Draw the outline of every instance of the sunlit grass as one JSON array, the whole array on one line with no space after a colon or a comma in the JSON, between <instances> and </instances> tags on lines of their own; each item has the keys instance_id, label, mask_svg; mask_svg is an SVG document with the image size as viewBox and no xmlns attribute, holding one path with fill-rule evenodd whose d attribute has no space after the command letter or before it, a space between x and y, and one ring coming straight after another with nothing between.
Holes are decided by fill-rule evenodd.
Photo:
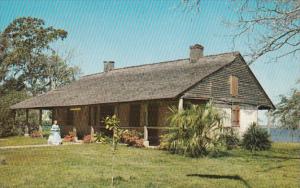
<instances>
[{"instance_id":1,"label":"sunlit grass","mask_svg":"<svg viewBox=\"0 0 300 188\"><path fill-rule=\"evenodd\" d=\"M119 147L115 160L114 176L118 176L116 187L196 187L299 187L300 163L300 144L281 144L275 143L270 151L266 151L253 153L238 149L229 152L228 157L212 158L207 157L203 158L193 159L171 154L160 150L131 148L124 146ZM109 145L95 144L85 144L81 145L73 145L53 147L14 149L0 150L0 157L5 158L7 165L0 165L0 187L109 187L111 180L111 149Z\"/></svg>"},{"instance_id":2,"label":"sunlit grass","mask_svg":"<svg viewBox=\"0 0 300 188\"><path fill-rule=\"evenodd\" d=\"M47 139L45 138L35 138L20 136L16 136L12 137L8 137L0 138L0 147L5 146L9 146L26 145L32 145L43 144L47 144Z\"/></svg>"}]
</instances>

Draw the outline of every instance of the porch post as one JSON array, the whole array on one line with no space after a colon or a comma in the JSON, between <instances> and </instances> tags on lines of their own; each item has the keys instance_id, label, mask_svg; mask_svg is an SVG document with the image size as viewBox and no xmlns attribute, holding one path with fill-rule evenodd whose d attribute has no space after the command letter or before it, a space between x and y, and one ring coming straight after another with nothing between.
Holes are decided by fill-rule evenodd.
<instances>
[{"instance_id":1,"label":"porch post","mask_svg":"<svg viewBox=\"0 0 300 188\"><path fill-rule=\"evenodd\" d=\"M17 114L17 110L14 110L12 111L13 115L13 123L15 124Z\"/></svg>"},{"instance_id":2,"label":"porch post","mask_svg":"<svg viewBox=\"0 0 300 188\"><path fill-rule=\"evenodd\" d=\"M13 118L13 128L15 131L16 126L16 122L15 124L16 118L16 110L12 110Z\"/></svg>"},{"instance_id":3,"label":"porch post","mask_svg":"<svg viewBox=\"0 0 300 188\"><path fill-rule=\"evenodd\" d=\"M56 110L55 109L54 107L51 111L52 115L52 125L54 123Z\"/></svg>"},{"instance_id":4,"label":"porch post","mask_svg":"<svg viewBox=\"0 0 300 188\"><path fill-rule=\"evenodd\" d=\"M75 126L73 126L73 130L72 131L74 135L74 142L77 142L78 140L77 134L77 130Z\"/></svg>"},{"instance_id":5,"label":"porch post","mask_svg":"<svg viewBox=\"0 0 300 188\"><path fill-rule=\"evenodd\" d=\"M267 115L267 130L269 135L271 132L271 125L272 127L271 116L272 110L268 110Z\"/></svg>"},{"instance_id":6,"label":"porch post","mask_svg":"<svg viewBox=\"0 0 300 188\"><path fill-rule=\"evenodd\" d=\"M42 109L39 109L39 125L42 125L42 113L43 113Z\"/></svg>"},{"instance_id":7,"label":"porch post","mask_svg":"<svg viewBox=\"0 0 300 188\"><path fill-rule=\"evenodd\" d=\"M91 138L90 142L94 142L95 138L94 140L94 133L95 135L93 126L91 126L91 133L90 131Z\"/></svg>"},{"instance_id":8,"label":"porch post","mask_svg":"<svg viewBox=\"0 0 300 188\"><path fill-rule=\"evenodd\" d=\"M29 114L29 109L26 109L26 113L25 111L26 115L26 119L25 132L24 136L27 137L29 136L29 132L28 123L29 121L28 120L29 116L28 118Z\"/></svg>"},{"instance_id":9,"label":"porch post","mask_svg":"<svg viewBox=\"0 0 300 188\"><path fill-rule=\"evenodd\" d=\"M114 116L115 114L118 118L119 114L119 104L116 104L114 107Z\"/></svg>"},{"instance_id":10,"label":"porch post","mask_svg":"<svg viewBox=\"0 0 300 188\"><path fill-rule=\"evenodd\" d=\"M178 111L182 111L184 109L183 105L184 107L184 102L182 96L179 100L178 109Z\"/></svg>"},{"instance_id":11,"label":"porch post","mask_svg":"<svg viewBox=\"0 0 300 188\"><path fill-rule=\"evenodd\" d=\"M39 131L41 134L42 139L43 138L42 127L42 113L43 113L42 109L39 109Z\"/></svg>"},{"instance_id":12,"label":"porch post","mask_svg":"<svg viewBox=\"0 0 300 188\"><path fill-rule=\"evenodd\" d=\"M144 116L145 120L144 123L145 121L144 130L144 140L143 144L145 147L149 147L148 132L148 127L147 129L148 125L148 103L146 103L143 105L144 109L143 109L145 114Z\"/></svg>"}]
</instances>

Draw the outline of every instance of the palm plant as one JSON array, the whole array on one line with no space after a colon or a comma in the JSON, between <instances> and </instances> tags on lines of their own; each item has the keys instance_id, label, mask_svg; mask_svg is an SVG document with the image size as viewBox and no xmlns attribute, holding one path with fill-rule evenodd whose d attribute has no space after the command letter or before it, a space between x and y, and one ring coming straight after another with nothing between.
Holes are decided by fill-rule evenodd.
<instances>
[{"instance_id":1,"label":"palm plant","mask_svg":"<svg viewBox=\"0 0 300 188\"><path fill-rule=\"evenodd\" d=\"M195 157L208 154L208 151L215 146L220 134L222 127L222 117L216 108L214 108L212 103L210 102L204 105L190 105L189 109L183 110L178 110L177 108L173 107L170 108L171 114L169 117L169 121L171 128L169 132L163 136L162 142L168 150L172 153L180 154L188 156Z\"/></svg>"}]
</instances>

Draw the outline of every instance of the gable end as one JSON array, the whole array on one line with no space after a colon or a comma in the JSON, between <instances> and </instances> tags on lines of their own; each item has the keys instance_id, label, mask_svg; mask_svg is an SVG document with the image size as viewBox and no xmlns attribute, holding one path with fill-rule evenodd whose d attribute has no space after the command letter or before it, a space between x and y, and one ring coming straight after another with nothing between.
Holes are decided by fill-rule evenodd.
<instances>
[{"instance_id":1,"label":"gable end","mask_svg":"<svg viewBox=\"0 0 300 188\"><path fill-rule=\"evenodd\" d=\"M191 99L195 99L208 98L213 100L214 102L219 103L248 105L255 106L260 109L273 109L275 108L272 102L258 81L253 73L244 60L240 54L233 62L211 74L186 91L183 95L184 98ZM232 96L230 92L230 76L234 76L238 78L238 93L236 96Z\"/></svg>"}]
</instances>

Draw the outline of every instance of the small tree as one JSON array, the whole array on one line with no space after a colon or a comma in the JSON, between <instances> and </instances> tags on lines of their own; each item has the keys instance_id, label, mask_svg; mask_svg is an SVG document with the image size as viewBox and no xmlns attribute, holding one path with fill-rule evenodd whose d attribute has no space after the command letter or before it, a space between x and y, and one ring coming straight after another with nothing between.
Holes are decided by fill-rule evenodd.
<instances>
[{"instance_id":1,"label":"small tree","mask_svg":"<svg viewBox=\"0 0 300 188\"><path fill-rule=\"evenodd\" d=\"M175 108L170 108L171 112L169 119L171 129L168 133L163 136L162 143L166 149L168 149L172 153L181 154L186 156L195 157L208 154L208 149L213 149L216 144L219 138L222 127L221 122L222 118L218 111L213 107L212 103L209 103L205 105L191 105L189 109L184 110L180 111Z\"/></svg>"},{"instance_id":2,"label":"small tree","mask_svg":"<svg viewBox=\"0 0 300 188\"><path fill-rule=\"evenodd\" d=\"M117 148L118 143L120 142L123 131L120 127L119 124L120 124L120 120L115 116L117 115L110 116L108 116L104 119L104 123L107 129L113 132L112 139L113 139L112 142L112 186L114 186L114 161Z\"/></svg>"}]
</instances>

